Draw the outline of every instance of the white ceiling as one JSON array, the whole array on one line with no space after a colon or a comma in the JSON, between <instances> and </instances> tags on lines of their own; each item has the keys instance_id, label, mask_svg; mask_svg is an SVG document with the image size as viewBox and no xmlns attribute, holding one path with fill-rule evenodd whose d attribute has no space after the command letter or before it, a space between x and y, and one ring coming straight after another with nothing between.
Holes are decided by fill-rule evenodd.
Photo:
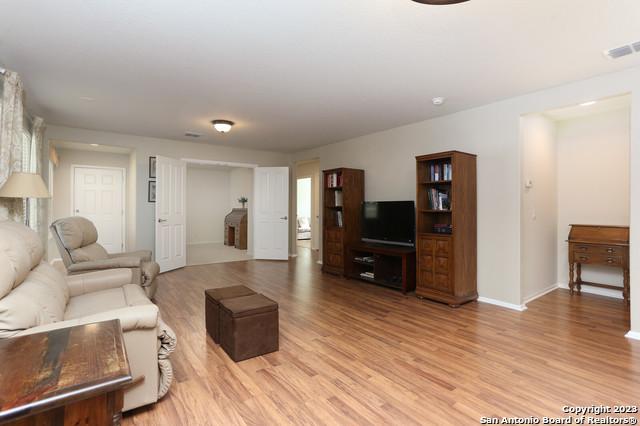
<instances>
[{"instance_id":1,"label":"white ceiling","mask_svg":"<svg viewBox=\"0 0 640 426\"><path fill-rule=\"evenodd\" d=\"M625 95L617 96L596 100L596 103L588 105L575 105L546 111L542 114L555 121L562 121L591 116L621 109L630 109L632 102L631 95ZM590 102L593 100L588 100L585 102Z\"/></svg>"},{"instance_id":2,"label":"white ceiling","mask_svg":"<svg viewBox=\"0 0 640 426\"><path fill-rule=\"evenodd\" d=\"M452 6L427 6L407 0L240 0L135 0L11 0L3 3L0 18L0 64L21 74L28 92L28 106L50 123L140 135L186 140L185 130L203 133L200 142L283 151L293 151L341 140L441 115L524 93L633 66L640 65L640 53L611 62L601 54L602 50L640 40L640 0L476 0ZM229 135L216 134L207 122L216 118L232 119L238 124ZM447 104L439 109L430 103L433 96L446 96Z\"/></svg>"}]
</instances>

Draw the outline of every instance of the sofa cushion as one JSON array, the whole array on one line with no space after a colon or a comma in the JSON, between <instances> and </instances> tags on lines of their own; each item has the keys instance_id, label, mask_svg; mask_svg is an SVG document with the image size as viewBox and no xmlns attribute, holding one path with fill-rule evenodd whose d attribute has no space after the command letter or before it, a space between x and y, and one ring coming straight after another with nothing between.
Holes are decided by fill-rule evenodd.
<instances>
[{"instance_id":1,"label":"sofa cushion","mask_svg":"<svg viewBox=\"0 0 640 426\"><path fill-rule=\"evenodd\" d=\"M0 274L0 297L5 296L14 288L22 283L31 269L39 264L44 254L43 246L37 233L24 225L20 223L9 221L2 221L0 224L0 250L3 254L0 258L0 264L2 271Z\"/></svg>"},{"instance_id":2,"label":"sofa cushion","mask_svg":"<svg viewBox=\"0 0 640 426\"><path fill-rule=\"evenodd\" d=\"M76 216L57 220L53 225L62 243L67 250L72 250L95 243L98 239L97 230L91 221L82 217Z\"/></svg>"},{"instance_id":3,"label":"sofa cushion","mask_svg":"<svg viewBox=\"0 0 640 426\"><path fill-rule=\"evenodd\" d=\"M21 284L0 300L0 338L10 337L25 329L64 320L65 307L69 298L69 293L64 277L48 264L43 263L34 268Z\"/></svg>"},{"instance_id":4,"label":"sofa cushion","mask_svg":"<svg viewBox=\"0 0 640 426\"><path fill-rule=\"evenodd\" d=\"M129 306L137 306L141 305L152 304L145 294L143 289L139 285L133 284L128 284L121 287L94 292L88 293L71 298L67 306L64 315L65 320L78 318L94 314L99 312L117 309Z\"/></svg>"},{"instance_id":5,"label":"sofa cushion","mask_svg":"<svg viewBox=\"0 0 640 426\"><path fill-rule=\"evenodd\" d=\"M74 263L78 263L88 261L100 260L107 259L109 256L105 249L101 245L94 243L89 245L75 249L70 251L70 255Z\"/></svg>"}]
</instances>

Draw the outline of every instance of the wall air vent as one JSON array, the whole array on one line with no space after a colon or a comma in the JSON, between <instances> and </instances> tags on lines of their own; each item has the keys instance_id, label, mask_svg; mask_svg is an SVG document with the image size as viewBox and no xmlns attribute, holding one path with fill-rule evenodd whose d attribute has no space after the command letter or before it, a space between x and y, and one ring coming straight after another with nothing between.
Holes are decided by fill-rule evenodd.
<instances>
[{"instance_id":1,"label":"wall air vent","mask_svg":"<svg viewBox=\"0 0 640 426\"><path fill-rule=\"evenodd\" d=\"M203 135L198 133L188 131L186 132L185 132L184 136L188 137L197 138L201 137Z\"/></svg>"}]
</instances>

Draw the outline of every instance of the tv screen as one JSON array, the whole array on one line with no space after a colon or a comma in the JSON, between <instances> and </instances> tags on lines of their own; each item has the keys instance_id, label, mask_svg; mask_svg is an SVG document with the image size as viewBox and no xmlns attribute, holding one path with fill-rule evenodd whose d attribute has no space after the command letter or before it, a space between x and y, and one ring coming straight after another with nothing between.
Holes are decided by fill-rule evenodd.
<instances>
[{"instance_id":1,"label":"tv screen","mask_svg":"<svg viewBox=\"0 0 640 426\"><path fill-rule=\"evenodd\" d=\"M415 242L415 207L413 201L380 201L378 202L364 202L362 206L362 240L366 242L381 243L408 246L414 246Z\"/></svg>"}]
</instances>

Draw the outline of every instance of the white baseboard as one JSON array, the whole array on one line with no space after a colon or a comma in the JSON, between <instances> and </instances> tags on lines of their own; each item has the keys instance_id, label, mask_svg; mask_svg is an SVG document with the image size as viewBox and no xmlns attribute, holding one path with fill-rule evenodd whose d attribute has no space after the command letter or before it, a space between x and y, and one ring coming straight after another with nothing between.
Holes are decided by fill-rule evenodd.
<instances>
[{"instance_id":1,"label":"white baseboard","mask_svg":"<svg viewBox=\"0 0 640 426\"><path fill-rule=\"evenodd\" d=\"M478 302L486 303L491 304L518 311L522 312L523 311L527 310L527 308L525 304L519 305L514 304L481 296L482 297L478 297Z\"/></svg>"},{"instance_id":2,"label":"white baseboard","mask_svg":"<svg viewBox=\"0 0 640 426\"><path fill-rule=\"evenodd\" d=\"M555 283L551 285L544 289L539 291L533 295L527 298L523 301L523 305L525 305L530 302L547 294L553 291L558 289L558 285L559 284Z\"/></svg>"},{"instance_id":3,"label":"white baseboard","mask_svg":"<svg viewBox=\"0 0 640 426\"><path fill-rule=\"evenodd\" d=\"M187 243L187 246L191 245L195 245L214 244L222 244L225 242L222 240L220 241L205 241L193 242Z\"/></svg>"},{"instance_id":4,"label":"white baseboard","mask_svg":"<svg viewBox=\"0 0 640 426\"><path fill-rule=\"evenodd\" d=\"M619 299L623 299L622 292L622 286L620 291L613 290L595 287L592 287L588 285L583 284L581 290L584 293L599 295ZM558 288L569 289L567 282L559 282L557 285Z\"/></svg>"},{"instance_id":5,"label":"white baseboard","mask_svg":"<svg viewBox=\"0 0 640 426\"><path fill-rule=\"evenodd\" d=\"M316 263L320 265L324 264L323 263L322 260L318 260Z\"/></svg>"},{"instance_id":6,"label":"white baseboard","mask_svg":"<svg viewBox=\"0 0 640 426\"><path fill-rule=\"evenodd\" d=\"M635 340L640 340L640 332L630 331L624 336L627 338Z\"/></svg>"}]
</instances>

